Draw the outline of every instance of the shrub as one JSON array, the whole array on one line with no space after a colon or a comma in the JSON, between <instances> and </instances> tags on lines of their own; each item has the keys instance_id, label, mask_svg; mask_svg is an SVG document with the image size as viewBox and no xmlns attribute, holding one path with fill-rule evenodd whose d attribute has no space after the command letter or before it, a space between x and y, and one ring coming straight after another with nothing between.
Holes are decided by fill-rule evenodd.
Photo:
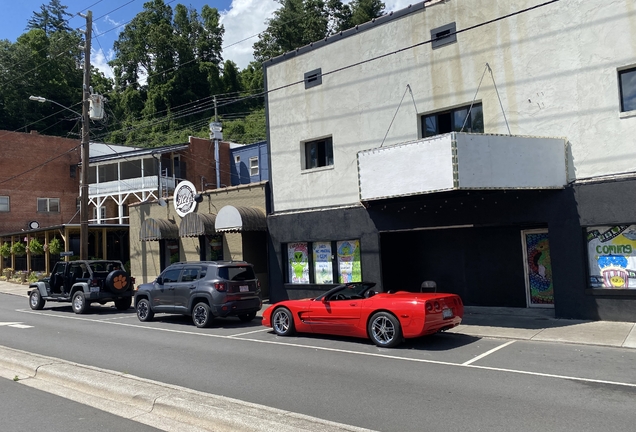
<instances>
[{"instance_id":1,"label":"shrub","mask_svg":"<svg viewBox=\"0 0 636 432\"><path fill-rule=\"evenodd\" d=\"M44 252L44 248L37 238L34 238L30 240L29 245L28 247L31 254L36 256L38 255L42 255Z\"/></svg>"},{"instance_id":2,"label":"shrub","mask_svg":"<svg viewBox=\"0 0 636 432\"><path fill-rule=\"evenodd\" d=\"M0 256L2 256L4 258L8 258L11 254L11 246L8 242L4 242L1 246L0 244Z\"/></svg>"},{"instance_id":3,"label":"shrub","mask_svg":"<svg viewBox=\"0 0 636 432\"><path fill-rule=\"evenodd\" d=\"M24 256L26 253L26 247L24 243L20 242L17 242L12 245L11 249L14 255L17 256Z\"/></svg>"},{"instance_id":4,"label":"shrub","mask_svg":"<svg viewBox=\"0 0 636 432\"><path fill-rule=\"evenodd\" d=\"M52 238L54 239L51 239L48 245L48 249L50 254L55 255L59 255L62 250L62 245L60 240L56 238Z\"/></svg>"}]
</instances>

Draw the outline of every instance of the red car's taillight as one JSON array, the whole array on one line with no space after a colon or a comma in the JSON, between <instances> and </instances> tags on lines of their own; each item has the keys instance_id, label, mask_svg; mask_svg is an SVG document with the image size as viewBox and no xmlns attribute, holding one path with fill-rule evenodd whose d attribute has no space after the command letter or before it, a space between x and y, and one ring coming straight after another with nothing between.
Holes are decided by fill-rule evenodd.
<instances>
[{"instance_id":1,"label":"red car's taillight","mask_svg":"<svg viewBox=\"0 0 636 432\"><path fill-rule=\"evenodd\" d=\"M426 308L427 312L432 312L433 308L432 304L430 302L426 302Z\"/></svg>"},{"instance_id":2,"label":"red car's taillight","mask_svg":"<svg viewBox=\"0 0 636 432\"><path fill-rule=\"evenodd\" d=\"M219 292L226 292L226 284L221 282L215 282L214 284L214 288Z\"/></svg>"}]
</instances>

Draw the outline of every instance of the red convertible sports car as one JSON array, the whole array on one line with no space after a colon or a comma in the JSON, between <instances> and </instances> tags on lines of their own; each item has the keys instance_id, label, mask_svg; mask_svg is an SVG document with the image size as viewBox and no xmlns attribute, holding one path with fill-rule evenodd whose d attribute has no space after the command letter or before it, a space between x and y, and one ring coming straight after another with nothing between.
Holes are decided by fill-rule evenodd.
<instances>
[{"instance_id":1,"label":"red convertible sports car","mask_svg":"<svg viewBox=\"0 0 636 432\"><path fill-rule=\"evenodd\" d=\"M263 325L273 328L274 332L281 336L292 335L295 331L302 332L369 338L379 347L396 347L406 338L414 338L434 333L452 328L460 324L463 316L463 303L458 295L443 293L415 293L403 291L392 293L377 293L373 289L375 282L357 282L340 285L314 299L289 300L280 302L265 310L263 314Z\"/></svg>"}]
</instances>

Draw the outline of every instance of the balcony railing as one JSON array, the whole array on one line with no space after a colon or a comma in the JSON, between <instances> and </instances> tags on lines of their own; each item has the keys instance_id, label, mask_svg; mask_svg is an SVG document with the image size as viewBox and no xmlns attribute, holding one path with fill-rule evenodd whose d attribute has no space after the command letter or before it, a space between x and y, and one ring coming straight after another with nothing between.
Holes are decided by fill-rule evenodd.
<instances>
[{"instance_id":1,"label":"balcony railing","mask_svg":"<svg viewBox=\"0 0 636 432\"><path fill-rule=\"evenodd\" d=\"M112 195L124 193L129 193L149 191L158 191L158 176L149 176L147 177L143 177L127 179L123 180L89 184L89 197ZM175 190L175 180L171 177L161 177L162 186L161 186L162 190L169 193Z\"/></svg>"}]
</instances>

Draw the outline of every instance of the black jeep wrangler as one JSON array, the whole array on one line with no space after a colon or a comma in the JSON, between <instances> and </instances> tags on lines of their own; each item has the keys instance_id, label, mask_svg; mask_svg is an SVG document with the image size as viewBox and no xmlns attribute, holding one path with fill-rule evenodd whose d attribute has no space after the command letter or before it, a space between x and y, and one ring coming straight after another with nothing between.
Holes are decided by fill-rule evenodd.
<instances>
[{"instance_id":1,"label":"black jeep wrangler","mask_svg":"<svg viewBox=\"0 0 636 432\"><path fill-rule=\"evenodd\" d=\"M134 278L130 277L124 270L121 261L113 260L76 260L78 261L57 262L50 276L30 285L28 291L30 307L35 310L43 309L46 301L71 302L73 311L78 314L86 313L92 302L103 304L113 301L118 310L128 310L132 303L134 287Z\"/></svg>"}]
</instances>

